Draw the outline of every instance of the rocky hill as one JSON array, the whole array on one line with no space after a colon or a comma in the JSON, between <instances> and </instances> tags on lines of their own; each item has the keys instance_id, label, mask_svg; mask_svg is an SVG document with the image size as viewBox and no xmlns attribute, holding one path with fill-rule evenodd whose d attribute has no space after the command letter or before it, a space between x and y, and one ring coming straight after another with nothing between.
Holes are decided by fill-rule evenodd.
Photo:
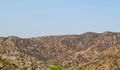
<instances>
[{"instance_id":1,"label":"rocky hill","mask_svg":"<svg viewBox=\"0 0 120 70\"><path fill-rule=\"evenodd\" d=\"M4 68L8 67L13 68L9 70L49 70L49 66L54 63L61 65L64 69L68 67L73 66L74 68L74 70L120 70L120 33L107 32L101 33L88 32L80 35L73 35L55 36L38 37L34 38L21 38L14 36L4 37L0 37L0 59L1 57L0 64L0 70L7 70ZM3 59L4 61L5 59L8 63L9 64L4 63Z\"/></svg>"}]
</instances>

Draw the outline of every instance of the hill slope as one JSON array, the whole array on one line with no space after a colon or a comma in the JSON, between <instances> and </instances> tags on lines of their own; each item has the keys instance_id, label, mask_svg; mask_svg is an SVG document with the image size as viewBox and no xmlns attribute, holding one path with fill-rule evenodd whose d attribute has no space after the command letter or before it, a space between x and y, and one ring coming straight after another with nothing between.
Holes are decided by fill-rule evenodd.
<instances>
[{"instance_id":1,"label":"hill slope","mask_svg":"<svg viewBox=\"0 0 120 70\"><path fill-rule=\"evenodd\" d=\"M92 67L92 70L112 70L120 69L120 56L119 58L120 52L120 33L106 32L100 34L91 32L88 32L81 35L73 35L55 36L40 37L34 38L27 38L23 39L15 36L5 37L7 38L1 37L0 40L0 56L5 59L11 62L11 61L19 68L16 68L20 70L24 68L31 70L47 70L50 64L54 63L53 62L63 66L65 68L71 66L75 67L74 68L74 70L85 70L85 68ZM117 62L114 65L113 61ZM110 67L111 64L113 68L111 69L111 65ZM112 55L111 56L111 57L108 56ZM117 57L117 58L115 57L116 55Z\"/></svg>"}]
</instances>

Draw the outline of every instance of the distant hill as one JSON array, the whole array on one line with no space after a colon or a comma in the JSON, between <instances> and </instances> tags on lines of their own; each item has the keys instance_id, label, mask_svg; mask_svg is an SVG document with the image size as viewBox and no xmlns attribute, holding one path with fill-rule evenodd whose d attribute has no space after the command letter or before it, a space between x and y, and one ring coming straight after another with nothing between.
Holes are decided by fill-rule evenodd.
<instances>
[{"instance_id":1,"label":"distant hill","mask_svg":"<svg viewBox=\"0 0 120 70\"><path fill-rule=\"evenodd\" d=\"M32 38L21 38L14 36L4 37L0 37L0 55L1 59L7 60L9 63L8 68L14 68L11 70L49 70L49 65L53 64L54 63L61 65L64 69L67 67L73 66L74 68L74 70L120 70L120 33L111 32L97 33L92 32L88 32L80 35L71 35L53 36L40 37ZM0 70L5 70L5 66L6 64L0 60ZM11 65L11 61L12 63L14 65ZM11 66L13 67L10 67Z\"/></svg>"}]
</instances>

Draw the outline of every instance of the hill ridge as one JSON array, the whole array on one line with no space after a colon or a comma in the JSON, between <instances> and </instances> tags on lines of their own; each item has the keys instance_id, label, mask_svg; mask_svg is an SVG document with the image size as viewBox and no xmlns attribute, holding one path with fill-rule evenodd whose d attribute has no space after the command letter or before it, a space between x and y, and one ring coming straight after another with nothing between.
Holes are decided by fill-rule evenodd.
<instances>
[{"instance_id":1,"label":"hill ridge","mask_svg":"<svg viewBox=\"0 0 120 70\"><path fill-rule=\"evenodd\" d=\"M61 65L65 68L66 67L73 66L75 70L80 70L82 65L84 69L84 64L88 64L93 66L93 70L95 70L95 65L94 65L91 63L98 59L101 63L102 60L98 58L103 57L109 55L116 56L120 54L120 33L118 32L109 32L107 31L103 33L88 32L80 35L69 35L51 36L42 37L28 38L20 38L16 36L2 37L0 37L0 56L8 60L12 61L17 64L16 65L20 66L19 69L26 67L30 70L34 69L37 70L37 69L40 70L40 69L47 70L48 67L49 69L49 64L52 64L50 63L55 62ZM109 61L111 59L107 58L105 58ZM120 58L116 59L116 58L114 59L119 60ZM120 68L119 66L116 68ZM105 70L103 69L101 68L101 70ZM106 69L109 70L110 68ZM119 63L120 62L116 63L119 64ZM105 64L104 62L103 66ZM100 69L99 67L98 69Z\"/></svg>"}]
</instances>

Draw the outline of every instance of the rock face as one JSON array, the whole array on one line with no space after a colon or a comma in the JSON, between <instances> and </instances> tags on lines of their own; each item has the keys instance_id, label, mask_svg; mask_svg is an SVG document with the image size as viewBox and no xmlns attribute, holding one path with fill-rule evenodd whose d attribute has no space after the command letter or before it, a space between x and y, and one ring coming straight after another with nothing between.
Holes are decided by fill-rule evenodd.
<instances>
[{"instance_id":1,"label":"rock face","mask_svg":"<svg viewBox=\"0 0 120 70\"><path fill-rule=\"evenodd\" d=\"M70 67L68 66L73 66L74 68L74 70L109 70L120 70L120 33L107 32L101 33L100 34L91 32L88 32L81 35L73 35L55 36L40 37L34 38L27 38L23 39L18 37L13 36L5 37L7 38L0 37L0 55L2 59L6 59L8 61L13 62L11 63L18 67L16 69L13 65L13 70L21 70L25 69L32 70L49 70L49 65L53 62L55 62L63 66L63 68ZM5 64L4 65L1 61L0 66L1 70L4 70Z\"/></svg>"}]
</instances>

